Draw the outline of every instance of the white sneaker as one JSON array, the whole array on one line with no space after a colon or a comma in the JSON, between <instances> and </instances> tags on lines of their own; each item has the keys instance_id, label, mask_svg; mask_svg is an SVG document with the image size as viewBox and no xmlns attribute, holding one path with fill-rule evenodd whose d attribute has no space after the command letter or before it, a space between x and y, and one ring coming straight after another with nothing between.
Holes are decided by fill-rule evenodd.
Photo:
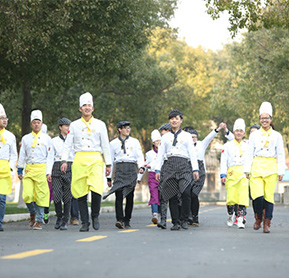
<instances>
[{"instance_id":1,"label":"white sneaker","mask_svg":"<svg viewBox=\"0 0 289 278\"><path fill-rule=\"evenodd\" d=\"M153 213L152 220L153 224L157 224L158 222L158 213Z\"/></svg>"},{"instance_id":2,"label":"white sneaker","mask_svg":"<svg viewBox=\"0 0 289 278\"><path fill-rule=\"evenodd\" d=\"M238 218L238 222L237 225L239 229L244 229L245 227L244 221L244 217L243 216L239 216Z\"/></svg>"},{"instance_id":3,"label":"white sneaker","mask_svg":"<svg viewBox=\"0 0 289 278\"><path fill-rule=\"evenodd\" d=\"M227 220L227 226L231 227L231 225L232 227L234 222L233 219L234 216L233 215L229 215L228 219Z\"/></svg>"}]
</instances>

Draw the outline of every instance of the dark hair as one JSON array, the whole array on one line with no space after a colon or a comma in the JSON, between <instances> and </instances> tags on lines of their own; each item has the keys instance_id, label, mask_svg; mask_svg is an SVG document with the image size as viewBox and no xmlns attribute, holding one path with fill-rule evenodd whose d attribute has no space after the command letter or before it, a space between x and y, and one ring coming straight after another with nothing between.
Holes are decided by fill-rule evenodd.
<instances>
[{"instance_id":1,"label":"dark hair","mask_svg":"<svg viewBox=\"0 0 289 278\"><path fill-rule=\"evenodd\" d=\"M170 119L177 116L180 116L181 119L183 119L183 115L182 112L177 109L172 110L169 114L169 118L167 119Z\"/></svg>"}]
</instances>

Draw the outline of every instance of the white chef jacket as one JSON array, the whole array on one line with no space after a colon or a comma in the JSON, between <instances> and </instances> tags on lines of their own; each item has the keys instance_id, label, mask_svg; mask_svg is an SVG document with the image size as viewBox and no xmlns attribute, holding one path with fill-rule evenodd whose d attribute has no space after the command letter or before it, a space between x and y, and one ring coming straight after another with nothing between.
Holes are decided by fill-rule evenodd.
<instances>
[{"instance_id":1,"label":"white chef jacket","mask_svg":"<svg viewBox=\"0 0 289 278\"><path fill-rule=\"evenodd\" d=\"M53 163L54 162L52 141L50 137L46 134L44 133L40 133L42 134L38 135L37 144L33 149L32 145L34 141L34 137L31 132L22 138L22 144L20 150L18 165L18 168L23 168L27 164L41 164L46 163L46 174L51 174Z\"/></svg>"},{"instance_id":2,"label":"white chef jacket","mask_svg":"<svg viewBox=\"0 0 289 278\"><path fill-rule=\"evenodd\" d=\"M113 162L113 164L121 162L126 162L137 163L138 167L139 168L143 166L144 164L144 158L139 140L136 139L136 138L130 137L125 141L126 154L121 148L122 144L120 140L116 138L110 142L111 154L111 159ZM113 166L112 164L111 174L107 178L111 178L113 170Z\"/></svg>"},{"instance_id":3,"label":"white chef jacket","mask_svg":"<svg viewBox=\"0 0 289 278\"><path fill-rule=\"evenodd\" d=\"M169 157L180 157L185 158L191 161L191 163L193 171L198 170L199 170L198 165L197 158L193 144L193 141L190 133L187 132L182 130L178 135L177 137L177 141L176 146L172 146L174 139L174 135L171 131L167 133L162 136L160 145L158 148L158 153L156 161L155 168L156 171L160 171L162 165L165 158L166 156L169 160Z\"/></svg>"},{"instance_id":4,"label":"white chef jacket","mask_svg":"<svg viewBox=\"0 0 289 278\"><path fill-rule=\"evenodd\" d=\"M238 166L243 166L245 161L246 154L248 150L248 141L244 140L243 139L240 143L240 149L237 144L238 143L234 140L227 142L223 147L221 155L221 164L220 168L221 174L227 174L227 171L229 167ZM241 147L241 153L240 150Z\"/></svg>"},{"instance_id":5,"label":"white chef jacket","mask_svg":"<svg viewBox=\"0 0 289 278\"><path fill-rule=\"evenodd\" d=\"M107 130L105 123L98 119L94 118L90 124L91 134L89 134L86 124L80 119L76 120L71 123L69 128L69 132L65 141L63 152L61 160L66 162L69 158L71 150L74 148L75 153L80 152L99 152L103 154L106 166L111 165L111 158L109 142Z\"/></svg>"},{"instance_id":6,"label":"white chef jacket","mask_svg":"<svg viewBox=\"0 0 289 278\"><path fill-rule=\"evenodd\" d=\"M54 158L54 162L60 162L62 158L63 149L64 145L65 142L58 136L52 139L53 148ZM70 152L69 156L67 160L67 162L73 162L75 154L73 147Z\"/></svg>"},{"instance_id":7,"label":"white chef jacket","mask_svg":"<svg viewBox=\"0 0 289 278\"><path fill-rule=\"evenodd\" d=\"M250 173L253 160L254 157L272 157L277 158L278 175L285 175L285 153L284 148L283 139L280 133L274 130L273 129L269 137L269 142L268 147L263 146L267 140L265 135L263 135L261 129L260 129L250 134L249 141L249 146L246 158L244 170L245 173Z\"/></svg>"},{"instance_id":8,"label":"white chef jacket","mask_svg":"<svg viewBox=\"0 0 289 278\"><path fill-rule=\"evenodd\" d=\"M9 163L10 169L13 171L10 173L14 174L15 171L14 170L17 160L18 154L17 156L16 137L11 132L5 129L2 135L6 142L5 146L0 140L0 160L5 160L9 161Z\"/></svg>"}]
</instances>

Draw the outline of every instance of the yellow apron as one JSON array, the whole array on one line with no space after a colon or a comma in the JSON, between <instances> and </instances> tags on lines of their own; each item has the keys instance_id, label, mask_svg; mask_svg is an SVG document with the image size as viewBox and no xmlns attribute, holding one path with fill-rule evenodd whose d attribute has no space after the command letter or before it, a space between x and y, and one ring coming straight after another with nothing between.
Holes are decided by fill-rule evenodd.
<instances>
[{"instance_id":1,"label":"yellow apron","mask_svg":"<svg viewBox=\"0 0 289 278\"><path fill-rule=\"evenodd\" d=\"M103 183L103 167L104 165L102 156L100 152L77 152L75 156L74 161L72 165L72 174L71 191L74 198L79 198L86 195L91 191L102 195L104 186Z\"/></svg>"},{"instance_id":2,"label":"yellow apron","mask_svg":"<svg viewBox=\"0 0 289 278\"><path fill-rule=\"evenodd\" d=\"M49 207L50 193L46 175L46 164L27 164L25 168L25 174L23 178L23 199L25 203L37 202L36 203L37 205L41 207Z\"/></svg>"},{"instance_id":3,"label":"yellow apron","mask_svg":"<svg viewBox=\"0 0 289 278\"><path fill-rule=\"evenodd\" d=\"M226 181L225 185L227 193L227 205L233 205L237 204L239 205L243 205L247 207L249 206L249 191L248 182L246 178L243 170L244 166L233 166L228 169Z\"/></svg>"},{"instance_id":4,"label":"yellow apron","mask_svg":"<svg viewBox=\"0 0 289 278\"><path fill-rule=\"evenodd\" d=\"M0 194L5 195L11 194L12 190L11 172L10 168L9 163L7 160L0 160Z\"/></svg>"},{"instance_id":5,"label":"yellow apron","mask_svg":"<svg viewBox=\"0 0 289 278\"><path fill-rule=\"evenodd\" d=\"M274 195L275 189L278 179L278 168L276 159L273 157L255 157L253 160L251 171L250 186L250 190L253 201L254 200L259 197L264 196L265 200L271 203L274 203Z\"/></svg>"}]
</instances>

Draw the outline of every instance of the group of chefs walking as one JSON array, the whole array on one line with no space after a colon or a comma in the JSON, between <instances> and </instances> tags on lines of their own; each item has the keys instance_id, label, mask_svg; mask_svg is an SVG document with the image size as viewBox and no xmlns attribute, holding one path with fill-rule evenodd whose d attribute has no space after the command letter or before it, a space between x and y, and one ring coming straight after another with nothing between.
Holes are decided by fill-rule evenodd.
<instances>
[{"instance_id":1,"label":"group of chefs walking","mask_svg":"<svg viewBox=\"0 0 289 278\"><path fill-rule=\"evenodd\" d=\"M43 122L41 110L34 110L31 114L31 132L23 137L18 159L15 136L6 129L8 120L4 107L0 103L0 231L4 231L2 223L5 211L6 197L12 191L11 176L17 163L18 178L23 181L23 199L30 213L29 225L35 230L41 230L44 217L44 208L49 207L50 197L48 182L52 182L53 195L56 217L55 229L67 230L72 198L77 199L81 218L80 232L89 231L90 225L97 231L100 227L99 217L102 200L115 193L116 228L121 229L130 229L134 198L134 192L137 182L141 181L143 175L148 169L148 183L151 197L149 203L152 210L152 222L162 229L167 229L167 206L169 207L172 223L171 230L188 229L188 225L199 226L199 200L198 196L204 185L206 173L205 160L205 152L212 139L223 129L228 140L221 153L221 181L226 186L227 198L228 226L237 225L240 229L245 228L246 218L246 209L249 205L249 194L252 199L255 217L254 230L260 229L263 221L263 231L269 234L271 220L273 216L274 192L277 181L281 181L285 171L285 157L282 136L272 128L272 105L267 102L262 103L259 113L261 127L255 126L256 131L251 134L248 141L243 139L245 132L245 123L243 119L236 119L232 134L222 122L201 141L198 140L198 133L193 126L187 126L182 129L183 115L177 108L169 113L168 122L151 133L152 149L143 156L141 145L137 139L130 136L130 122L122 121L117 124L118 137L109 142L107 128L104 122L93 117L93 99L91 93L83 93L79 99L79 111L82 117L72 122L66 118L59 119L59 136L52 139L41 130ZM91 214L89 217L88 200L88 193L91 192ZM110 189L102 196L106 182ZM123 200L127 200L123 210Z\"/></svg>"}]
</instances>

